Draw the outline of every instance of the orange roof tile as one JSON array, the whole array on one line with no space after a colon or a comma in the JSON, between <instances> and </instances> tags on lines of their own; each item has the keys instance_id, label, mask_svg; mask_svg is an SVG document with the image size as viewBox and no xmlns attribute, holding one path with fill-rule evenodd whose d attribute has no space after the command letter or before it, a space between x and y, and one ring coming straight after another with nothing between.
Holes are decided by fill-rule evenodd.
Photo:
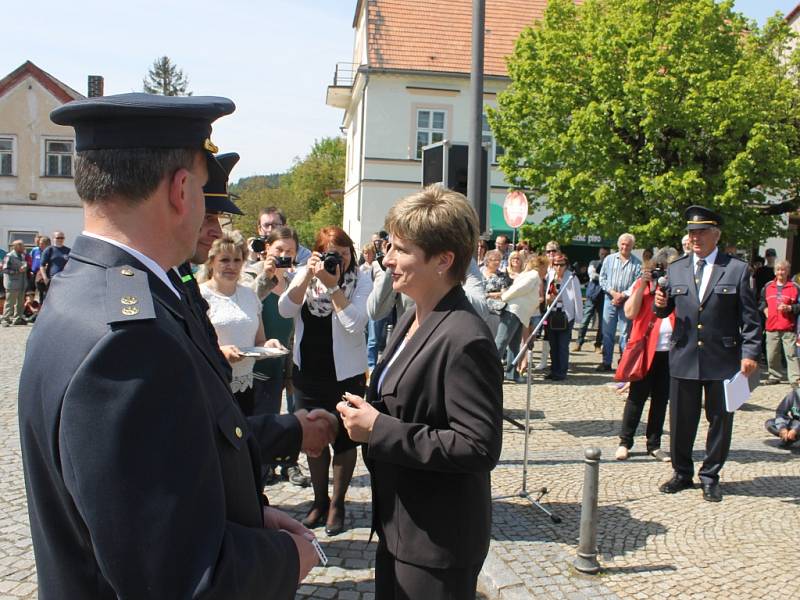
<instances>
[{"instance_id":1,"label":"orange roof tile","mask_svg":"<svg viewBox=\"0 0 800 600\"><path fill-rule=\"evenodd\" d=\"M469 73L471 65L472 0L366 0L368 13L368 46L369 66L374 68ZM505 58L512 53L517 38L522 29L542 17L548 0L486 0L485 75L507 76Z\"/></svg>"}]
</instances>

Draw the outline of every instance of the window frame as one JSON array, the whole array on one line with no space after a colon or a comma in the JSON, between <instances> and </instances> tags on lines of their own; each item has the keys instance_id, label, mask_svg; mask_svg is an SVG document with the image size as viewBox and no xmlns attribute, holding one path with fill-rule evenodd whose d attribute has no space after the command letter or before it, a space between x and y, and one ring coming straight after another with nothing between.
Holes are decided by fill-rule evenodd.
<instances>
[{"instance_id":1,"label":"window frame","mask_svg":"<svg viewBox=\"0 0 800 600\"><path fill-rule=\"evenodd\" d=\"M419 161L421 161L421 147L418 147L418 136L421 131L429 132L428 143L422 146L441 141L450 140L452 137L452 105L421 103L419 104L412 104L410 116L412 120L410 130L409 159ZM426 128L419 128L419 116L420 112L430 112L430 117L429 126ZM433 128L433 113L443 113L444 117L443 128ZM441 133L442 140L432 141L433 133Z\"/></svg>"},{"instance_id":2,"label":"window frame","mask_svg":"<svg viewBox=\"0 0 800 600\"><path fill-rule=\"evenodd\" d=\"M42 177L53 178L70 179L74 178L75 162L76 158L75 145L75 141L73 137L65 136L47 135L42 138L42 143L41 147L42 153ZM59 158L59 174L49 174L49 158L51 154L59 157L68 155L71 157L70 170L70 175L61 174L61 161ZM72 147L71 155L64 152L60 152L54 153L48 152L48 144L52 142L61 143L70 143Z\"/></svg>"},{"instance_id":3,"label":"window frame","mask_svg":"<svg viewBox=\"0 0 800 600\"><path fill-rule=\"evenodd\" d=\"M11 173L2 173L0 170L0 177L17 177L17 136L14 134L10 134L0 133L0 139L11 141ZM0 169L3 161L0 158Z\"/></svg>"},{"instance_id":4,"label":"window frame","mask_svg":"<svg viewBox=\"0 0 800 600\"><path fill-rule=\"evenodd\" d=\"M506 153L505 152L504 148L498 144L495 136L488 121L488 115L485 113L482 114L482 143L489 146L490 156L490 164L495 165L499 164L498 158ZM497 153L498 147L502 150L501 154Z\"/></svg>"}]
</instances>

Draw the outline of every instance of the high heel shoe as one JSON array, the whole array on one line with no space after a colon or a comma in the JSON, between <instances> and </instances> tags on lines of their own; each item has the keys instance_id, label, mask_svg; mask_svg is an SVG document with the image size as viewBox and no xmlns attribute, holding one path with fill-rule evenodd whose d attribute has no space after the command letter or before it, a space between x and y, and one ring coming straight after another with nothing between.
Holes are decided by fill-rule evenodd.
<instances>
[{"instance_id":1,"label":"high heel shoe","mask_svg":"<svg viewBox=\"0 0 800 600\"><path fill-rule=\"evenodd\" d=\"M328 536L335 536L343 532L344 530L345 509L343 505L339 506L334 505L331 510L328 511L327 521L326 522L325 531Z\"/></svg>"},{"instance_id":2,"label":"high heel shoe","mask_svg":"<svg viewBox=\"0 0 800 600\"><path fill-rule=\"evenodd\" d=\"M310 529L323 525L327 521L329 512L329 504L319 505L314 503L305 518L301 520L302 525Z\"/></svg>"}]
</instances>

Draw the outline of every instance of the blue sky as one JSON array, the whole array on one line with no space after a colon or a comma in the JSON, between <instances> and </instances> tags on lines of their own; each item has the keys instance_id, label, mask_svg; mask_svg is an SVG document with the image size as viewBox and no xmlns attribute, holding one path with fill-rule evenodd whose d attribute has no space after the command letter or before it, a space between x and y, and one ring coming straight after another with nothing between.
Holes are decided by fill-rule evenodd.
<instances>
[{"instance_id":1,"label":"blue sky","mask_svg":"<svg viewBox=\"0 0 800 600\"><path fill-rule=\"evenodd\" d=\"M85 93L87 74L104 75L106 94L140 91L143 78L155 58L166 54L188 75L193 93L229 96L237 103L237 112L218 121L213 138L222 151L238 151L243 157L233 173L233 179L252 174L278 172L290 167L294 158L306 154L315 139L338 134L343 111L324 105L326 87L332 80L335 64L351 60L353 39L352 22L356 0L281 0L171 1L138 0L131 2L100 0L77 0L67 3L50 0L4 2L3 13L4 31L0 39L0 78L28 59L78 91ZM761 23L778 9L785 13L794 7L797 1L777 0L737 0L736 8Z\"/></svg>"}]
</instances>

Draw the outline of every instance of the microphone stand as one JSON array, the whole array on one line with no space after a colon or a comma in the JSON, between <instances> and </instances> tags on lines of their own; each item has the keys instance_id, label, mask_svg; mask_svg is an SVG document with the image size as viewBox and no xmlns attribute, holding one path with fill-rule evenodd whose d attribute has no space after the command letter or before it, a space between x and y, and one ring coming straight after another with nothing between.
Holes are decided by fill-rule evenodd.
<instances>
[{"instance_id":1,"label":"microphone stand","mask_svg":"<svg viewBox=\"0 0 800 600\"><path fill-rule=\"evenodd\" d=\"M574 277L574 273L570 272L569 277L562 283L556 296L539 322L521 347L512 364L516 366L527 352L528 361L525 418L522 486L518 492L506 495L494 496L493 501L511 498L520 498L527 499L533 506L548 515L553 523L561 523L562 519L551 511L541 504L541 500L548 492L548 487L541 487L537 492L535 499L528 490L527 482L528 478L528 467L529 441L531 429L530 422L532 387L533 343L536 336L543 326L549 315L553 310L564 292Z\"/></svg>"}]
</instances>

